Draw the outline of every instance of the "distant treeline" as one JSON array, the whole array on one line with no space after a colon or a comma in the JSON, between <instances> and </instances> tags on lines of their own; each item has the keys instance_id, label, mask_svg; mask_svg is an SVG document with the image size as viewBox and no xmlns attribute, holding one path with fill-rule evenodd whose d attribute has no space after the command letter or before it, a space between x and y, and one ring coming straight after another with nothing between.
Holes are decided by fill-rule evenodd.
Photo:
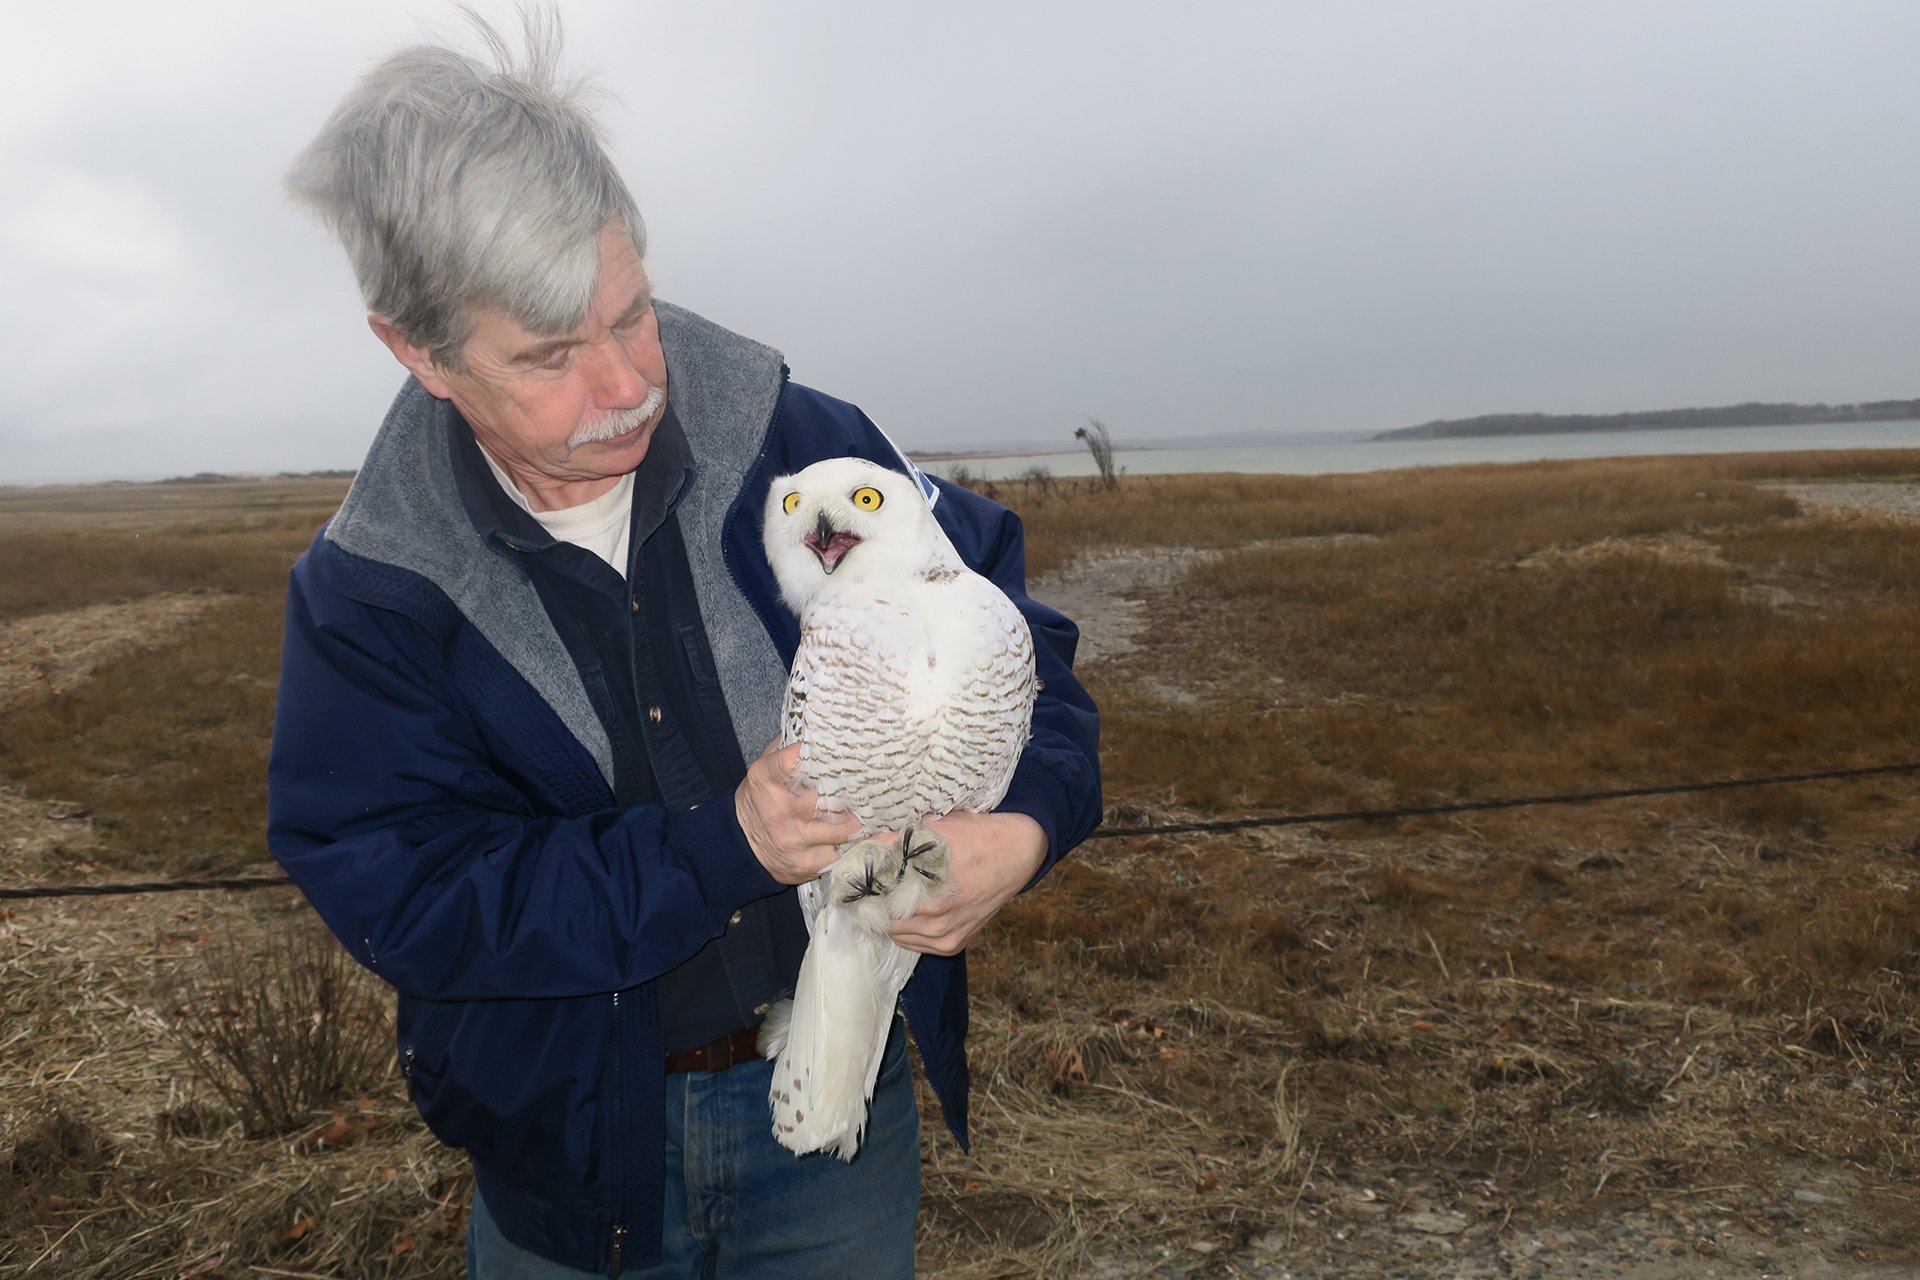
<instances>
[{"instance_id":1,"label":"distant treeline","mask_svg":"<svg viewBox=\"0 0 1920 1280\"><path fill-rule=\"evenodd\" d=\"M239 474L204 471L188 475L169 477L150 482L159 485L193 485L258 483L263 481L309 479L351 479L357 474L354 469L324 469L304 472L282 472L271 474ZM116 481L107 483L140 483Z\"/></svg>"},{"instance_id":2,"label":"distant treeline","mask_svg":"<svg viewBox=\"0 0 1920 1280\"><path fill-rule=\"evenodd\" d=\"M1758 426L1920 420L1920 399L1839 404L1747 403L1722 407L1629 412L1609 415L1521 413L1486 415L1467 419L1439 420L1378 434L1371 439L1388 440L1567 432L1589 432L1642 429Z\"/></svg>"}]
</instances>

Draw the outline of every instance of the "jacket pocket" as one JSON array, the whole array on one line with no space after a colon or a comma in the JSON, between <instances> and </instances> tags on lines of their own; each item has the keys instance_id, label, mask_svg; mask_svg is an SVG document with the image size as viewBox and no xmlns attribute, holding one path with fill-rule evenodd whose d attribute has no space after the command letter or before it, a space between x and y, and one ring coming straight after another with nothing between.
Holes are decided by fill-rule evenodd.
<instances>
[{"instance_id":1,"label":"jacket pocket","mask_svg":"<svg viewBox=\"0 0 1920 1280\"><path fill-rule=\"evenodd\" d=\"M466 1150L472 1159L528 1187L545 1187L585 1204L604 1200L606 1192L599 1138L599 1081L604 1070L609 1024L604 996L557 999L429 1002L402 999L402 1057L411 1096L427 1126L445 1144Z\"/></svg>"},{"instance_id":2,"label":"jacket pocket","mask_svg":"<svg viewBox=\"0 0 1920 1280\"><path fill-rule=\"evenodd\" d=\"M396 1038L399 1067L410 1096L423 1114L429 1105L433 1089L444 1076L446 1064L446 1040L459 1006L454 1002L420 1000L403 995L398 998L396 1013Z\"/></svg>"},{"instance_id":3,"label":"jacket pocket","mask_svg":"<svg viewBox=\"0 0 1920 1280\"><path fill-rule=\"evenodd\" d=\"M700 626L690 623L683 623L679 628L689 667L696 681L704 686L719 687L720 680L710 648Z\"/></svg>"}]
</instances>

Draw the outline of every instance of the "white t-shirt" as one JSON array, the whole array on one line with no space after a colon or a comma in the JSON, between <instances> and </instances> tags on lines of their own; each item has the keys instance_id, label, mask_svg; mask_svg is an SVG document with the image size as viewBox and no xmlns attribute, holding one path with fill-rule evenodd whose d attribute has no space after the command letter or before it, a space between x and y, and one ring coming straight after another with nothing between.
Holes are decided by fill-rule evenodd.
<instances>
[{"instance_id":1,"label":"white t-shirt","mask_svg":"<svg viewBox=\"0 0 1920 1280\"><path fill-rule=\"evenodd\" d=\"M622 475L614 487L603 495L573 507L544 511L535 511L503 468L484 447L480 450L497 481L516 504L526 511L555 539L570 542L596 554L626 578L631 524L631 510L634 476L631 472Z\"/></svg>"}]
</instances>

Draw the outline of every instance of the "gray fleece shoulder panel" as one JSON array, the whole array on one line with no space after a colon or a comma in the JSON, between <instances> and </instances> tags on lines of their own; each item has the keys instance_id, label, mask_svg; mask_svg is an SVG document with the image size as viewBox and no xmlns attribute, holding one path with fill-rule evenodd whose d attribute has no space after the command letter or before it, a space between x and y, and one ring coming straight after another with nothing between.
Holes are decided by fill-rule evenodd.
<instances>
[{"instance_id":1,"label":"gray fleece shoulder panel","mask_svg":"<svg viewBox=\"0 0 1920 1280\"><path fill-rule=\"evenodd\" d=\"M612 753L606 732L590 701L573 662L530 581L506 553L487 544L474 527L457 492L452 447L455 431L466 429L449 403L437 400L411 377L391 408L343 504L327 529L327 538L348 552L414 572L434 583L512 666L522 674L593 756L610 788L613 784Z\"/></svg>"},{"instance_id":2,"label":"gray fleece shoulder panel","mask_svg":"<svg viewBox=\"0 0 1920 1280\"><path fill-rule=\"evenodd\" d=\"M414 572L433 582L539 693L593 756L611 787L613 774L610 744L563 643L551 625L537 592L510 555L485 543L473 526L455 485L452 449L455 431L466 430L453 409L410 378L391 409L326 537L347 551ZM726 514L762 449L785 378L781 353L666 302L657 302L660 330L667 361L669 392L693 456L693 476L676 509L705 626L744 760L752 760L775 736L787 672L760 617L738 588L723 558Z\"/></svg>"},{"instance_id":3,"label":"gray fleece shoulder panel","mask_svg":"<svg viewBox=\"0 0 1920 1280\"><path fill-rule=\"evenodd\" d=\"M693 478L676 508L706 632L743 759L751 762L778 733L779 713L788 673L760 617L734 581L723 555L726 517L760 454L784 383L784 361L779 351L731 332L672 304L656 303L667 363L669 394L693 455Z\"/></svg>"}]
</instances>

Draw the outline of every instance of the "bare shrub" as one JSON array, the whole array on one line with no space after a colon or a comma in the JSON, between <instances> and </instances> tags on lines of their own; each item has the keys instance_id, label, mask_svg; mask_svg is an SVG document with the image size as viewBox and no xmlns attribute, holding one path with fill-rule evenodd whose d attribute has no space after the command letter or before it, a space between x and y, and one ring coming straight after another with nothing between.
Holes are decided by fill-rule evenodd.
<instances>
[{"instance_id":1,"label":"bare shrub","mask_svg":"<svg viewBox=\"0 0 1920 1280\"><path fill-rule=\"evenodd\" d=\"M1100 420L1089 417L1086 424L1075 431L1075 438L1083 441L1087 446L1099 471L1103 486L1110 490L1117 487L1118 482L1112 455L1112 447L1108 429Z\"/></svg>"},{"instance_id":2,"label":"bare shrub","mask_svg":"<svg viewBox=\"0 0 1920 1280\"><path fill-rule=\"evenodd\" d=\"M382 990L313 919L300 914L269 930L249 949L234 935L201 951L198 963L184 962L175 968L170 994L172 1036L198 1078L239 1116L249 1137L283 1135L297 1131L338 1100L375 1088L391 1069L392 1042L390 1020Z\"/></svg>"},{"instance_id":3,"label":"bare shrub","mask_svg":"<svg viewBox=\"0 0 1920 1280\"><path fill-rule=\"evenodd\" d=\"M1059 492L1058 484L1049 468L1037 464L1024 469L1017 478L1030 495L1052 496Z\"/></svg>"}]
</instances>

